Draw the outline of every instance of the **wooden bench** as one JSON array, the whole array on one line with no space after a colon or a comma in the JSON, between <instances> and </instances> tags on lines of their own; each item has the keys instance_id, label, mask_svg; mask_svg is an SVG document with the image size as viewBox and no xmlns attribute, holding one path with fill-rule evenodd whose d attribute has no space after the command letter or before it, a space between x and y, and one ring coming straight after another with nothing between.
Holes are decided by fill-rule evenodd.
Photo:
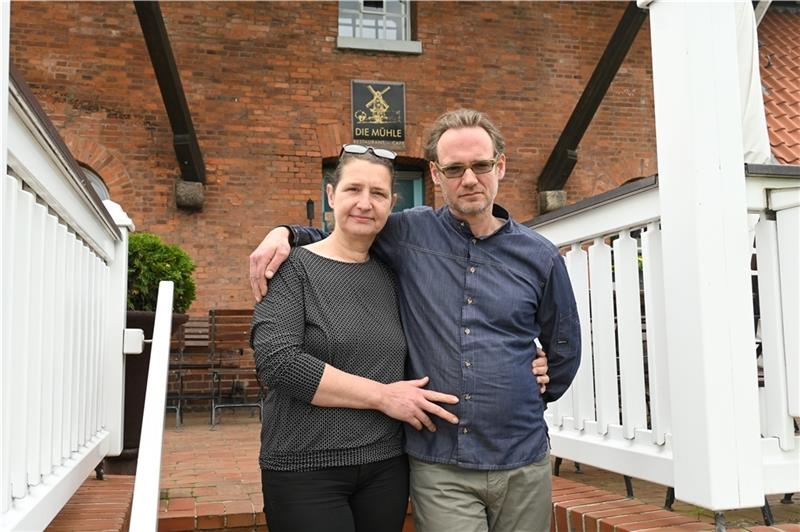
<instances>
[{"instance_id":1,"label":"wooden bench","mask_svg":"<svg viewBox=\"0 0 800 532\"><path fill-rule=\"evenodd\" d=\"M260 417L262 405L263 391L258 380L249 343L253 309L212 309L209 313L209 338L212 381L211 416L212 427L218 422L217 410L227 408L258 408ZM247 388L251 381L257 386L257 397L255 401L249 399ZM231 384L228 393L223 393L223 382ZM251 358L244 358L245 353Z\"/></svg>"},{"instance_id":2,"label":"wooden bench","mask_svg":"<svg viewBox=\"0 0 800 532\"><path fill-rule=\"evenodd\" d=\"M186 401L195 400L212 400L212 389L201 391L191 391L186 388L186 377L194 373L202 372L206 374L212 367L209 333L209 316L203 316L190 316L187 322L182 325L174 337L172 344L169 369L169 375L172 380L174 391L168 393L167 401L175 403L167 406L167 408L176 410L176 427L183 423L183 413Z\"/></svg>"}]
</instances>

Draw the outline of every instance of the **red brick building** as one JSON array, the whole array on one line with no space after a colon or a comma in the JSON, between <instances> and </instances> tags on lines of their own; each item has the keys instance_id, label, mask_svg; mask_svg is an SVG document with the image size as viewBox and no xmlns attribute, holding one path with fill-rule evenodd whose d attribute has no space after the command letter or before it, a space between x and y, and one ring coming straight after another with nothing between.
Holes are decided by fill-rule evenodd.
<instances>
[{"instance_id":1,"label":"red brick building","mask_svg":"<svg viewBox=\"0 0 800 532\"><path fill-rule=\"evenodd\" d=\"M214 307L248 307L252 302L247 279L247 256L267 230L278 223L305 223L307 198L315 201L315 226L322 220L323 163L336 157L341 143L352 141L351 81L401 82L405 87L405 143L395 148L405 169L420 173L418 202L440 207L441 199L426 178L421 146L426 128L442 111L468 106L487 111L507 137L508 170L497 200L522 222L537 215L537 178L626 7L623 3L595 2L413 2L409 14L373 16L368 11L384 2L163 2L161 10L206 168L203 209L195 212L176 207L175 186L180 174L169 121L133 3L127 2L13 2L11 8L11 61L26 79L78 161L102 178L114 200L121 204L141 230L152 231L187 250L197 264L198 297L190 312L199 313ZM564 188L569 204L614 187L634 177L656 173L649 29L645 21L579 147L578 161ZM365 40L350 38L357 15L346 12L351 5L368 13L361 22L399 31L401 44L387 43L404 51L358 49Z\"/></svg>"}]
</instances>

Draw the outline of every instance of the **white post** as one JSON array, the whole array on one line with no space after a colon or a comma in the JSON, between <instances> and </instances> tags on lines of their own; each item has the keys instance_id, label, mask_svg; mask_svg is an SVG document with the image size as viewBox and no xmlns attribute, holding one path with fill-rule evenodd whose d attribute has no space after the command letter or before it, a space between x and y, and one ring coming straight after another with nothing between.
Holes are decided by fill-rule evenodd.
<instances>
[{"instance_id":1,"label":"white post","mask_svg":"<svg viewBox=\"0 0 800 532\"><path fill-rule=\"evenodd\" d=\"M108 313L107 332L105 339L105 359L102 365L103 369L104 425L111 435L109 443L109 456L118 456L123 450L123 424L125 384L125 358L123 354L123 332L126 322L128 255L128 232L135 229L132 221L119 205L109 200L104 200L104 204L122 234L121 240L117 241L115 246L113 262L110 266L108 293L109 297L105 308Z\"/></svg>"},{"instance_id":2,"label":"white post","mask_svg":"<svg viewBox=\"0 0 800 532\"><path fill-rule=\"evenodd\" d=\"M657 1L649 5L664 258L665 298L676 498L714 510L761 506L764 499L750 277L743 156L741 111L737 60L736 3L678 3Z\"/></svg>"},{"instance_id":3,"label":"white post","mask_svg":"<svg viewBox=\"0 0 800 532\"><path fill-rule=\"evenodd\" d=\"M8 106L9 52L10 0L0 0L0 72L0 205L4 212L8 207L5 199L7 156L8 147L7 138ZM11 431L9 411L11 407L7 392L0 391L0 515L8 510L11 502L10 480L9 479ZM4 294L0 308L0 390L9 390L11 377L8 362L11 352L8 332L3 330L6 326L5 313L10 311L11 303L8 295L10 288L10 279L5 278L4 268L5 256L0 261L0 292ZM0 213L0 253L5 254L8 244L3 237L6 229L4 219L7 213Z\"/></svg>"}]
</instances>

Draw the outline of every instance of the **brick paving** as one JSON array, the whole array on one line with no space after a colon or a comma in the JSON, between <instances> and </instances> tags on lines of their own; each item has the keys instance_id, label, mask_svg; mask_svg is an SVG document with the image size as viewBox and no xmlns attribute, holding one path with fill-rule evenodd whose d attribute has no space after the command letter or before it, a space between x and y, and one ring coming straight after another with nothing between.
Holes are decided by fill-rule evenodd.
<instances>
[{"instance_id":1,"label":"brick paving","mask_svg":"<svg viewBox=\"0 0 800 532\"><path fill-rule=\"evenodd\" d=\"M232 412L222 411L220 424L211 429L207 413L186 416L184 425L178 430L170 423L165 430L162 460L159 530L167 532L201 529L225 529L236 528L265 530L258 458L260 442L259 437L260 424L257 417L245 411Z\"/></svg>"},{"instance_id":2,"label":"brick paving","mask_svg":"<svg viewBox=\"0 0 800 532\"><path fill-rule=\"evenodd\" d=\"M159 532L174 532L194 530L265 531L260 488L260 473L257 463L260 425L257 416L251 417L244 411L223 413L221 424L213 429L208 425L208 414L187 415L186 422L179 430L170 415L166 421L162 462ZM572 462L564 461L553 484L554 514L552 531L559 532L590 530L594 532L618 532L646 530L713 530L713 513L676 500L673 513L662 509L667 488L636 479L632 481L636 499L627 499L622 476L585 465L577 473ZM109 530L126 530L129 508L124 502L132 490L132 477L107 476L107 481L96 481L92 475L47 530L52 532ZM765 528L759 509L728 511L725 515L729 530L800 532L800 493L792 505L779 504L780 496L769 497L775 521L783 524ZM403 532L413 532L410 515Z\"/></svg>"},{"instance_id":3,"label":"brick paving","mask_svg":"<svg viewBox=\"0 0 800 532\"><path fill-rule=\"evenodd\" d=\"M576 472L573 462L565 460L561 466L560 473L561 478L567 479L587 484L611 493L624 496L626 492L623 476L599 469L584 465L580 467L581 473ZM776 523L800 524L800 492L793 497L794 504L780 504L781 495L772 495L767 498ZM666 487L637 479L632 479L633 493L637 500L659 507L664 507L666 492ZM751 527L764 524L760 508L745 509L725 512L725 517L729 530L738 527ZM676 500L672 507L678 513L695 516L701 519L713 521L713 512Z\"/></svg>"},{"instance_id":4,"label":"brick paving","mask_svg":"<svg viewBox=\"0 0 800 532\"><path fill-rule=\"evenodd\" d=\"M121 475L106 475L103 481L97 480L93 473L84 483L78 491L50 524L47 529L48 532L117 532L121 530L127 530L130 518L130 509L133 489L134 477Z\"/></svg>"}]
</instances>

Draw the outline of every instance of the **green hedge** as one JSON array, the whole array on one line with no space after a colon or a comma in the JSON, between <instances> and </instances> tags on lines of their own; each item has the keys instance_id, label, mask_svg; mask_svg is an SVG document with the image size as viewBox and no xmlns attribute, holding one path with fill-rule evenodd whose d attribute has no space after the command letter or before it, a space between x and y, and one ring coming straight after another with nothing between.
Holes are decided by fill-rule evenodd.
<instances>
[{"instance_id":1,"label":"green hedge","mask_svg":"<svg viewBox=\"0 0 800 532\"><path fill-rule=\"evenodd\" d=\"M156 235L144 232L134 232L129 235L128 260L128 309L155 311L157 300L159 282L163 280L174 281L174 295L173 310L177 313L184 313L195 299L195 283L192 276L195 265L189 256L178 246L166 244Z\"/></svg>"}]
</instances>

